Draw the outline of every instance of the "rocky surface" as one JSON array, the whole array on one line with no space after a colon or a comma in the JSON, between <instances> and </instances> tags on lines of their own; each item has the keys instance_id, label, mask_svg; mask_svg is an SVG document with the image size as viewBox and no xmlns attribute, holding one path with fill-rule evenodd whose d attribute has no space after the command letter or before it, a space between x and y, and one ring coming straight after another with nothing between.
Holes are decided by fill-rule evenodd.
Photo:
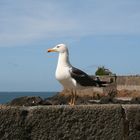
<instances>
[{"instance_id":1,"label":"rocky surface","mask_svg":"<svg viewBox=\"0 0 140 140\"><path fill-rule=\"evenodd\" d=\"M0 139L3 140L71 140L69 139L78 140L92 140L96 139L102 140L100 139L109 140L122 140L123 136L123 124L122 109L120 105L103 105L81 106L76 106L72 107L68 106L62 106L41 106L35 107L17 107L1 106L0 111Z\"/></svg>"},{"instance_id":2,"label":"rocky surface","mask_svg":"<svg viewBox=\"0 0 140 140\"><path fill-rule=\"evenodd\" d=\"M25 97L21 97L13 99L9 104L8 102L9 105L18 106L34 106L42 104L44 102L42 98L37 96L36 97L34 96L23 96Z\"/></svg>"},{"instance_id":3,"label":"rocky surface","mask_svg":"<svg viewBox=\"0 0 140 140\"><path fill-rule=\"evenodd\" d=\"M110 104L108 105L104 104L99 105L85 105L73 106L73 107L65 105L49 106L37 106L23 107L0 105L0 140L72 140L130 140L139 140L140 136L140 105L122 105Z\"/></svg>"},{"instance_id":4,"label":"rocky surface","mask_svg":"<svg viewBox=\"0 0 140 140\"><path fill-rule=\"evenodd\" d=\"M124 110L124 119L125 117L124 122L124 139L127 140L139 140L140 138L140 105L122 105L122 107Z\"/></svg>"},{"instance_id":5,"label":"rocky surface","mask_svg":"<svg viewBox=\"0 0 140 140\"><path fill-rule=\"evenodd\" d=\"M8 103L7 104L7 105L14 106L29 106L46 105L68 105L68 104L70 100L71 96L64 96L60 94L56 94L55 96L47 98L48 99L44 99L40 97L32 97L28 96L17 98L16 98L10 102ZM76 100L76 105L84 105L101 104L140 104L140 97L129 98L119 97L120 98L109 95L106 95L108 96L104 96L99 98L93 98L88 96L82 97L77 97Z\"/></svg>"},{"instance_id":6,"label":"rocky surface","mask_svg":"<svg viewBox=\"0 0 140 140\"><path fill-rule=\"evenodd\" d=\"M140 91L134 90L130 90L132 91L128 90L124 89L126 90L121 90L117 91L117 95L115 96L120 97L129 97L133 98L136 97L140 97Z\"/></svg>"},{"instance_id":7,"label":"rocky surface","mask_svg":"<svg viewBox=\"0 0 140 140\"><path fill-rule=\"evenodd\" d=\"M70 100L71 94L65 94L61 93L47 99L43 99L40 97L30 97L28 96L17 98L13 100L5 105L0 105L0 140L55 140L59 139L66 140L72 139L77 140L85 139L90 140L96 140L100 139L109 140L139 140L140 136L140 97L117 97L115 93L111 93L105 96L77 96L76 106L69 106L68 103Z\"/></svg>"}]
</instances>

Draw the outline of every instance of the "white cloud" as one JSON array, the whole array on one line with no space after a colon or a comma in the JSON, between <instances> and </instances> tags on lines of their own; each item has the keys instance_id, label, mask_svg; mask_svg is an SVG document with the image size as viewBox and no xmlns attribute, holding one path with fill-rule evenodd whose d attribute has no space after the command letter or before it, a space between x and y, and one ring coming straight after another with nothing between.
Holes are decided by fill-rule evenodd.
<instances>
[{"instance_id":1,"label":"white cloud","mask_svg":"<svg viewBox=\"0 0 140 140\"><path fill-rule=\"evenodd\" d=\"M39 0L41 1L34 0L26 1L28 0L20 1L16 1L8 0L5 2L4 0L0 4L0 46L16 46L22 44L24 44L44 38L48 38L67 37L95 35L118 34L140 34L140 27L139 29L140 21L140 12L139 8L140 4L137 0L132 1L128 0L121 1L121 0L115 2L108 0L109 1L98 0L76 1L74 0L67 2L63 0L59 1L53 0L54 1L48 0Z\"/></svg>"}]
</instances>

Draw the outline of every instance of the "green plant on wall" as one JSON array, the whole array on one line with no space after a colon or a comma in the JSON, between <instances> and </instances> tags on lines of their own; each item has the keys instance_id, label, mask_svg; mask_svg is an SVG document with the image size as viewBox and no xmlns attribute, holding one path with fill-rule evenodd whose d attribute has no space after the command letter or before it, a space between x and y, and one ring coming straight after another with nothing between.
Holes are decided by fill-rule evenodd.
<instances>
[{"instance_id":1,"label":"green plant on wall","mask_svg":"<svg viewBox=\"0 0 140 140\"><path fill-rule=\"evenodd\" d=\"M98 67L97 72L96 70L95 75L100 75L98 76L105 75L111 75L112 73L108 68L107 70L104 66L102 67Z\"/></svg>"}]
</instances>

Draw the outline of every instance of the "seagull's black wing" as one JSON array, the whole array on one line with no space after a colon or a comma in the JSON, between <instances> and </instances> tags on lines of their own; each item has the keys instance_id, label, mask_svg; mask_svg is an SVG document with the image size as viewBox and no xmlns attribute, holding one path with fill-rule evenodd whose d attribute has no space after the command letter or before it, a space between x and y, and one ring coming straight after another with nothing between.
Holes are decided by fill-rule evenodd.
<instances>
[{"instance_id":1,"label":"seagull's black wing","mask_svg":"<svg viewBox=\"0 0 140 140\"><path fill-rule=\"evenodd\" d=\"M77 83L81 85L82 86L86 86L84 87L89 86L97 86L97 84L89 75L82 71L76 68L72 67L71 72L70 70L71 76L71 77L75 79Z\"/></svg>"}]
</instances>

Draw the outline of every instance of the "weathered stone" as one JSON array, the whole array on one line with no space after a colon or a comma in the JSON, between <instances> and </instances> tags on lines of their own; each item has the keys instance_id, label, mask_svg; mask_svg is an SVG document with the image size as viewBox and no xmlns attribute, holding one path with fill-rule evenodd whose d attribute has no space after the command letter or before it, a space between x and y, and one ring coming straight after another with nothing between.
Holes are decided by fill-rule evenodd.
<instances>
[{"instance_id":1,"label":"weathered stone","mask_svg":"<svg viewBox=\"0 0 140 140\"><path fill-rule=\"evenodd\" d=\"M25 97L21 97L13 99L9 104L8 102L9 105L18 106L32 106L41 105L43 103L43 99L41 97L37 96L23 96Z\"/></svg>"},{"instance_id":2,"label":"weathered stone","mask_svg":"<svg viewBox=\"0 0 140 140\"><path fill-rule=\"evenodd\" d=\"M44 100L44 102L49 102L53 105L65 105L63 104L67 105L70 100L70 96L64 96L60 94L57 94L52 97L50 97Z\"/></svg>"},{"instance_id":3,"label":"weathered stone","mask_svg":"<svg viewBox=\"0 0 140 140\"><path fill-rule=\"evenodd\" d=\"M140 138L140 105L123 105L123 107L125 114L125 136L124 140L139 140Z\"/></svg>"},{"instance_id":4,"label":"weathered stone","mask_svg":"<svg viewBox=\"0 0 140 140\"><path fill-rule=\"evenodd\" d=\"M56 94L55 96L47 98L48 99L43 99L40 97L32 97L28 96L17 98L8 103L8 105L15 106L29 106L46 105L68 105L71 97L70 95L68 96L64 96L60 94ZM100 99L95 99L91 97L87 96L83 97L85 98L77 96L76 99L76 105L83 105L100 104L140 104L140 99L139 97L130 99L124 98L115 98L112 96L108 95L108 96L101 97Z\"/></svg>"},{"instance_id":5,"label":"weathered stone","mask_svg":"<svg viewBox=\"0 0 140 140\"><path fill-rule=\"evenodd\" d=\"M100 101L101 104L106 104L113 103L113 99L109 96L105 96L101 98Z\"/></svg>"},{"instance_id":6,"label":"weathered stone","mask_svg":"<svg viewBox=\"0 0 140 140\"><path fill-rule=\"evenodd\" d=\"M134 104L140 104L140 97L134 97L136 98L132 98L131 103Z\"/></svg>"},{"instance_id":7,"label":"weathered stone","mask_svg":"<svg viewBox=\"0 0 140 140\"><path fill-rule=\"evenodd\" d=\"M122 109L120 105L93 105L91 106L55 106L21 107L9 107L5 106L1 107L0 112L0 139L3 140L87 140L91 140L89 139L96 140L123 140L123 124Z\"/></svg>"}]
</instances>

